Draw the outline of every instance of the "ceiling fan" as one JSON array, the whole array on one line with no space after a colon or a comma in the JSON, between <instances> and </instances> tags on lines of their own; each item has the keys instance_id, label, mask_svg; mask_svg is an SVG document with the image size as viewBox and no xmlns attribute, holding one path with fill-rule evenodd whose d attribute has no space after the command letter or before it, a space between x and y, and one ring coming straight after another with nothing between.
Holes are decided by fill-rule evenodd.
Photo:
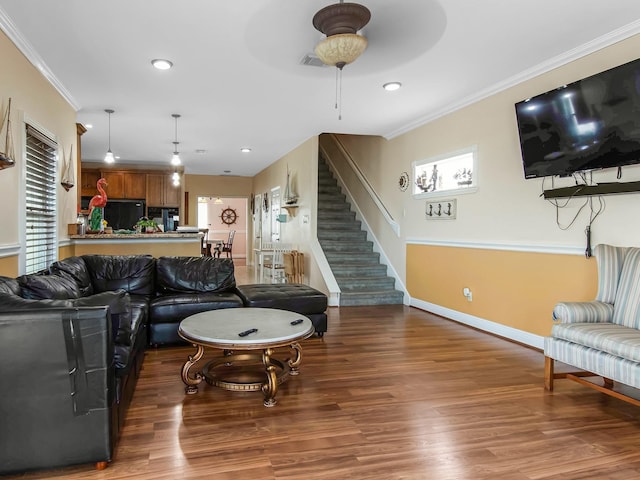
<instances>
[{"instance_id":1,"label":"ceiling fan","mask_svg":"<svg viewBox=\"0 0 640 480\"><path fill-rule=\"evenodd\" d=\"M342 70L344 66L353 62L366 50L368 43L366 37L357 33L370 21L371 15L369 9L362 5L355 3L345 3L341 1L323 8L314 15L312 22L314 27L327 36L315 46L315 53L324 64L337 67L336 74L336 99L335 108L339 110L339 120L342 119L341 110Z\"/></svg>"}]
</instances>

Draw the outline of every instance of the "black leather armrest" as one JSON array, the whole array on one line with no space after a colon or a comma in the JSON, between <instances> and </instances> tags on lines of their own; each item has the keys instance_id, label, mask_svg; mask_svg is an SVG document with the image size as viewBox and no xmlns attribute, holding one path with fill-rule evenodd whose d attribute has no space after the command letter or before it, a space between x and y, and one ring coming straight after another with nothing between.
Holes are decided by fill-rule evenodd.
<instances>
[{"instance_id":1,"label":"black leather armrest","mask_svg":"<svg viewBox=\"0 0 640 480\"><path fill-rule=\"evenodd\" d=\"M0 474L83 463L110 461L113 448L111 429L114 401L113 346L107 307L87 308L54 308L24 309L0 313L0 363L2 370L0 377L0 408L3 425L0 432Z\"/></svg>"}]
</instances>

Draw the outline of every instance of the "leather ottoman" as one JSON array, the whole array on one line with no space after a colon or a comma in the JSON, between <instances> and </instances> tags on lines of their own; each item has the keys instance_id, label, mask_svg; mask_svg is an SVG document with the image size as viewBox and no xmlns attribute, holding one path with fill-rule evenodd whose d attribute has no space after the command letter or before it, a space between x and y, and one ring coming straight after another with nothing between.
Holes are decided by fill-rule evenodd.
<instances>
[{"instance_id":1,"label":"leather ottoman","mask_svg":"<svg viewBox=\"0 0 640 480\"><path fill-rule=\"evenodd\" d=\"M249 284L236 286L237 294L242 300L245 307L272 308L295 312L307 316L313 323L316 332L321 338L327 330L327 316L325 312L327 307L327 295L313 288L303 284Z\"/></svg>"}]
</instances>

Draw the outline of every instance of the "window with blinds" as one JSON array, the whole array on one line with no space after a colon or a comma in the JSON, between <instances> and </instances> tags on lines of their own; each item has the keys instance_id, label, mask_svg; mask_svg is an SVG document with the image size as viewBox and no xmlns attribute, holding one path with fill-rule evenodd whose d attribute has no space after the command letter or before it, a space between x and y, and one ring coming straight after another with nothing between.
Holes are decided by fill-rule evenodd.
<instances>
[{"instance_id":1,"label":"window with blinds","mask_svg":"<svg viewBox=\"0 0 640 480\"><path fill-rule=\"evenodd\" d=\"M26 242L25 269L27 274L34 273L47 269L57 258L56 225L57 212L56 203L56 177L57 143L53 140L31 126L26 125Z\"/></svg>"}]
</instances>

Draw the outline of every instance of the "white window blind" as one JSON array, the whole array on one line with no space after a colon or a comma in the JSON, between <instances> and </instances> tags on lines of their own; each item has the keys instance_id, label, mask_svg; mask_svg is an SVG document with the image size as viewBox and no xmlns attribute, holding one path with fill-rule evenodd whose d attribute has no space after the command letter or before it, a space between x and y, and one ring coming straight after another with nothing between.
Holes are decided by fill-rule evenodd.
<instances>
[{"instance_id":1,"label":"white window blind","mask_svg":"<svg viewBox=\"0 0 640 480\"><path fill-rule=\"evenodd\" d=\"M27 274L42 271L57 259L56 228L57 209L56 204L56 177L57 143L28 124L26 130L26 250L25 265Z\"/></svg>"}]
</instances>

